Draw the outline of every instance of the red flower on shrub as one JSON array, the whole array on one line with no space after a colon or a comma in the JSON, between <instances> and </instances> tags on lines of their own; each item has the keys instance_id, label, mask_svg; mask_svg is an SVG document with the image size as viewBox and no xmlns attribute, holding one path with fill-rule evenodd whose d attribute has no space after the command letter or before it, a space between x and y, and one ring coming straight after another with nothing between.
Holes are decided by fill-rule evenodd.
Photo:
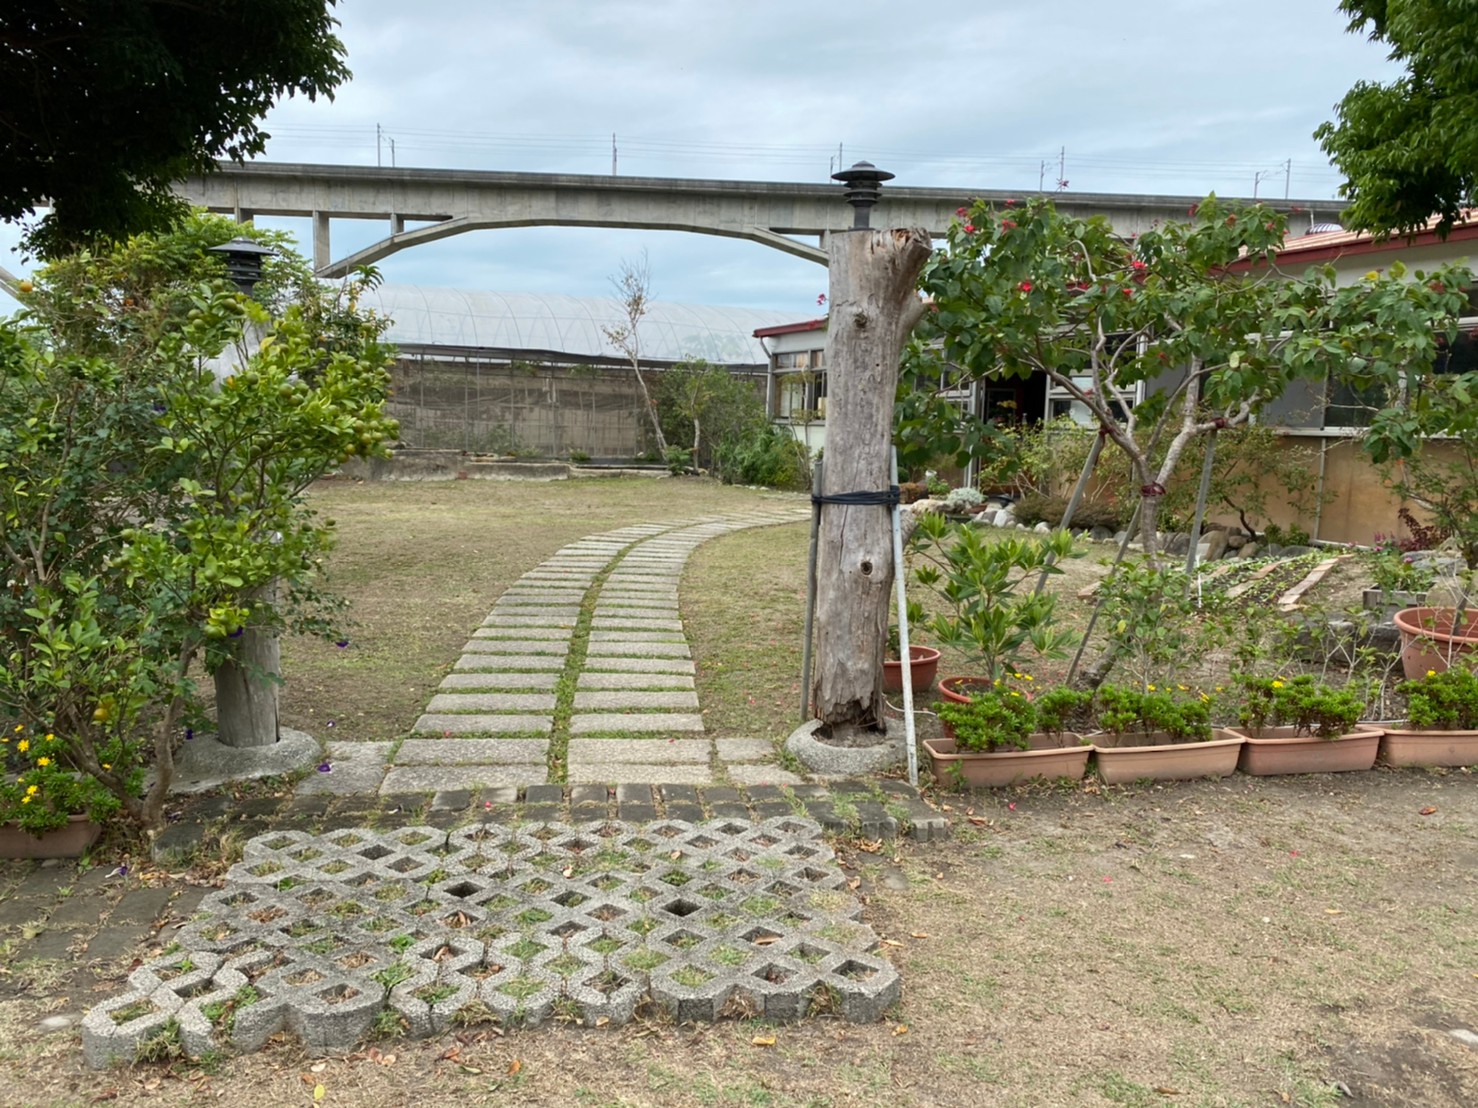
<instances>
[{"instance_id":1,"label":"red flower on shrub","mask_svg":"<svg viewBox=\"0 0 1478 1108\"><path fill-rule=\"evenodd\" d=\"M1028 293L1032 290L1033 286L1032 282L1028 281L1023 281L1019 286L1020 290Z\"/></svg>"},{"instance_id":2,"label":"red flower on shrub","mask_svg":"<svg viewBox=\"0 0 1478 1108\"><path fill-rule=\"evenodd\" d=\"M972 223L966 223L963 228L964 232L968 234L973 234L976 229Z\"/></svg>"}]
</instances>

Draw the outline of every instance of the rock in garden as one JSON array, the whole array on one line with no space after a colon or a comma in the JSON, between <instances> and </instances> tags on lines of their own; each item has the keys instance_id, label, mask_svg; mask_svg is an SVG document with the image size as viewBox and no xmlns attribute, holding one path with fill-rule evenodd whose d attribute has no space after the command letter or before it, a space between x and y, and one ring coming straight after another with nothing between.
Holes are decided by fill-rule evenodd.
<instances>
[{"instance_id":1,"label":"rock in garden","mask_svg":"<svg viewBox=\"0 0 1478 1108\"><path fill-rule=\"evenodd\" d=\"M1261 546L1256 542L1252 541L1248 541L1236 551L1236 555L1241 558L1253 558L1258 557L1261 553Z\"/></svg>"},{"instance_id":2,"label":"rock in garden","mask_svg":"<svg viewBox=\"0 0 1478 1108\"><path fill-rule=\"evenodd\" d=\"M1114 533L1110 528L1100 525L1091 529L1090 534L1090 538L1094 541L1104 542L1112 540L1116 537Z\"/></svg>"},{"instance_id":3,"label":"rock in garden","mask_svg":"<svg viewBox=\"0 0 1478 1108\"><path fill-rule=\"evenodd\" d=\"M1238 550L1249 541L1247 536L1239 530L1231 530L1226 532L1227 546L1229 550Z\"/></svg>"},{"instance_id":4,"label":"rock in garden","mask_svg":"<svg viewBox=\"0 0 1478 1108\"><path fill-rule=\"evenodd\" d=\"M1226 532L1219 530L1212 530L1205 534L1198 550L1198 560L1205 562L1218 560L1224 556L1229 544Z\"/></svg>"},{"instance_id":5,"label":"rock in garden","mask_svg":"<svg viewBox=\"0 0 1478 1108\"><path fill-rule=\"evenodd\" d=\"M1037 523L1033 529L1035 532L1044 534L1051 533L1052 529L1050 525L1044 521L1041 521Z\"/></svg>"},{"instance_id":6,"label":"rock in garden","mask_svg":"<svg viewBox=\"0 0 1478 1108\"><path fill-rule=\"evenodd\" d=\"M1175 532L1169 534L1164 540L1164 547L1167 553L1173 555L1183 555L1189 552L1190 539L1189 534L1182 532Z\"/></svg>"}]
</instances>

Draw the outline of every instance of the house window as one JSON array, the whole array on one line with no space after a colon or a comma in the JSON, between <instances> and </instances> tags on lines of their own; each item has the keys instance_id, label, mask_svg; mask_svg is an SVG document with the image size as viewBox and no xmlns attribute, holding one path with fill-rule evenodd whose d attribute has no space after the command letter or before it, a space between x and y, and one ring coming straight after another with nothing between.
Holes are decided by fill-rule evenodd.
<instances>
[{"instance_id":1,"label":"house window","mask_svg":"<svg viewBox=\"0 0 1478 1108\"><path fill-rule=\"evenodd\" d=\"M1376 413L1385 408L1409 399L1403 395L1392 397L1385 387L1378 384L1361 387L1348 382L1331 382L1328 387L1324 418L1325 429L1364 428L1370 426ZM1438 337L1438 349L1431 368L1431 375L1465 374L1478 369L1478 319L1464 319L1454 341L1449 343L1445 335ZM1415 387L1419 390L1423 376L1414 377Z\"/></svg>"},{"instance_id":2,"label":"house window","mask_svg":"<svg viewBox=\"0 0 1478 1108\"><path fill-rule=\"evenodd\" d=\"M802 423L825 419L827 381L824 366L824 350L814 350L779 353L774 356L775 388L775 408L771 416L776 419Z\"/></svg>"}]
</instances>

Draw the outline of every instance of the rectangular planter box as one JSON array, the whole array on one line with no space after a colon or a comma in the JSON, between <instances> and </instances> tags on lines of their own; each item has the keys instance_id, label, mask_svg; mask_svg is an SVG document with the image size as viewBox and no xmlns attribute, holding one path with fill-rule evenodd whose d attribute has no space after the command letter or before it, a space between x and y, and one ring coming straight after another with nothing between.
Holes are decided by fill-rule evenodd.
<instances>
[{"instance_id":1,"label":"rectangular planter box","mask_svg":"<svg viewBox=\"0 0 1478 1108\"><path fill-rule=\"evenodd\" d=\"M1132 746L1093 745L1098 774L1108 784L1131 783L1138 780L1186 780L1207 777L1224 777L1235 771L1243 742L1242 736L1218 728L1210 741ZM1093 739L1107 738L1101 735Z\"/></svg>"},{"instance_id":2,"label":"rectangular planter box","mask_svg":"<svg viewBox=\"0 0 1478 1108\"><path fill-rule=\"evenodd\" d=\"M1383 763L1392 766L1465 767L1478 764L1478 731L1447 731L1403 729L1399 726L1383 730L1379 756Z\"/></svg>"},{"instance_id":3,"label":"rectangular planter box","mask_svg":"<svg viewBox=\"0 0 1478 1108\"><path fill-rule=\"evenodd\" d=\"M80 857L97 839L101 832L101 825L92 822L86 815L72 815L67 824L37 836L12 823L0 824L0 859L44 859Z\"/></svg>"},{"instance_id":4,"label":"rectangular planter box","mask_svg":"<svg viewBox=\"0 0 1478 1108\"><path fill-rule=\"evenodd\" d=\"M957 752L952 738L930 739L923 742L936 780L947 786L955 784L961 775L967 788L985 788L1002 787L1035 778L1057 779L1062 778L1079 779L1083 777L1092 747L1086 744L1075 733L1064 733L1063 741L1071 745L987 753L979 752ZM1036 740L1043 736L1032 736Z\"/></svg>"},{"instance_id":5,"label":"rectangular planter box","mask_svg":"<svg viewBox=\"0 0 1478 1108\"><path fill-rule=\"evenodd\" d=\"M1233 729L1245 739L1239 769L1251 775L1272 775L1362 771L1372 769L1383 731L1379 728L1363 729L1330 739L1296 735L1294 727L1276 727L1254 733L1249 730Z\"/></svg>"}]
</instances>

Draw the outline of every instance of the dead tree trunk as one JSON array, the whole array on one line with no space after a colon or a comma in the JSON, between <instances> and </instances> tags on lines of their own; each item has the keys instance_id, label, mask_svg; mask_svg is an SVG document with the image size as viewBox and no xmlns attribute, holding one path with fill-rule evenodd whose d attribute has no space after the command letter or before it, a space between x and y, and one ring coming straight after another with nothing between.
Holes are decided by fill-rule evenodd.
<instances>
[{"instance_id":1,"label":"dead tree trunk","mask_svg":"<svg viewBox=\"0 0 1478 1108\"><path fill-rule=\"evenodd\" d=\"M829 254L829 320L826 350L828 379L827 436L822 495L883 492L889 485L894 401L902 346L924 308L915 291L917 279L932 250L928 233L918 229L862 230L833 234ZM833 729L878 729L882 711L881 676L893 566L889 509L881 505L824 504L819 531L813 712Z\"/></svg>"},{"instance_id":2,"label":"dead tree trunk","mask_svg":"<svg viewBox=\"0 0 1478 1108\"><path fill-rule=\"evenodd\" d=\"M214 675L217 722L217 740L225 746L241 748L273 745L279 740L280 641L273 627L246 627L232 643L231 657L220 665ZM275 601L276 585L269 585L262 594L269 603Z\"/></svg>"}]
</instances>

